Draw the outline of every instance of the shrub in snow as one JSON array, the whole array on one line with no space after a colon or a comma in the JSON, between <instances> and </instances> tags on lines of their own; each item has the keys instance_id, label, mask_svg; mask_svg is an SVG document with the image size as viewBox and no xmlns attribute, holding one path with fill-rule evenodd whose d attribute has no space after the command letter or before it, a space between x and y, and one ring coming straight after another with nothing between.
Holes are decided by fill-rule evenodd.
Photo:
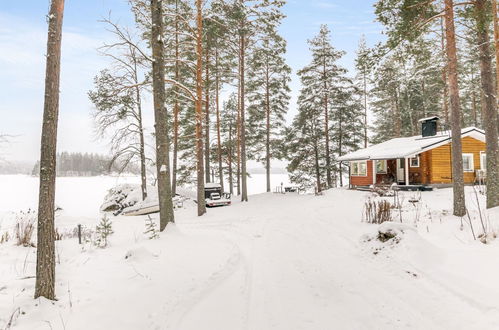
<instances>
[{"instance_id":1,"label":"shrub in snow","mask_svg":"<svg viewBox=\"0 0 499 330\"><path fill-rule=\"evenodd\" d=\"M34 232L36 219L37 217L37 212L28 208L27 212L22 211L17 214L16 217L15 231L16 245L20 246L29 247L35 247L35 245L32 241L32 237Z\"/></svg>"},{"instance_id":2,"label":"shrub in snow","mask_svg":"<svg viewBox=\"0 0 499 330\"><path fill-rule=\"evenodd\" d=\"M100 222L96 227L96 231L95 233L96 237L94 243L97 247L104 248L108 245L108 238L113 232L112 227L112 223L108 218L106 214L104 214Z\"/></svg>"},{"instance_id":3,"label":"shrub in snow","mask_svg":"<svg viewBox=\"0 0 499 330\"><path fill-rule=\"evenodd\" d=\"M415 232L414 228L408 225L397 223L385 223L380 225L378 229L378 233L377 237L379 241L384 242L391 240L396 243L400 241L402 237L407 231L411 231Z\"/></svg>"},{"instance_id":4,"label":"shrub in snow","mask_svg":"<svg viewBox=\"0 0 499 330\"><path fill-rule=\"evenodd\" d=\"M387 221L392 221L392 206L389 201L383 200L378 201L368 198L364 206L364 218L365 222L373 224L380 224Z\"/></svg>"},{"instance_id":5,"label":"shrub in snow","mask_svg":"<svg viewBox=\"0 0 499 330\"><path fill-rule=\"evenodd\" d=\"M4 232L0 237L0 244L2 244L7 242L11 239L10 238L9 232Z\"/></svg>"},{"instance_id":6,"label":"shrub in snow","mask_svg":"<svg viewBox=\"0 0 499 330\"><path fill-rule=\"evenodd\" d=\"M141 190L140 186L136 185L126 184L122 184L110 189L105 197L104 202L101 207L101 211L106 212L115 212L115 216L120 213L126 208L134 205L141 200Z\"/></svg>"},{"instance_id":7,"label":"shrub in snow","mask_svg":"<svg viewBox=\"0 0 499 330\"><path fill-rule=\"evenodd\" d=\"M146 220L145 226L145 230L144 234L150 239L154 239L159 238L158 230L157 229L156 224L150 216L148 214L148 218Z\"/></svg>"}]
</instances>

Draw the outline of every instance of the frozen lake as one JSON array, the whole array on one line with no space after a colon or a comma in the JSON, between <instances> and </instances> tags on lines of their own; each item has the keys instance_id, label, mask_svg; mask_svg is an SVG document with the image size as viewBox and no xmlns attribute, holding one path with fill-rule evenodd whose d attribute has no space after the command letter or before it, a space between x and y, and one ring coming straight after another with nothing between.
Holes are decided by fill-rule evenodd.
<instances>
[{"instance_id":1,"label":"frozen lake","mask_svg":"<svg viewBox=\"0 0 499 330\"><path fill-rule=\"evenodd\" d=\"M122 176L118 177L110 176L99 176L97 177L58 177L56 183L56 204L64 209L68 215L75 215L89 217L97 217L99 213L99 208L108 189L122 183L140 183L140 178L135 176ZM37 208L38 198L38 189L39 181L37 177L22 175L0 175L0 213L15 212L32 208ZM251 195L264 193L266 188L266 179L264 174L252 174L248 181L248 193ZM285 185L289 184L288 174L273 174L271 178L272 185L272 189L282 183Z\"/></svg>"}]
</instances>

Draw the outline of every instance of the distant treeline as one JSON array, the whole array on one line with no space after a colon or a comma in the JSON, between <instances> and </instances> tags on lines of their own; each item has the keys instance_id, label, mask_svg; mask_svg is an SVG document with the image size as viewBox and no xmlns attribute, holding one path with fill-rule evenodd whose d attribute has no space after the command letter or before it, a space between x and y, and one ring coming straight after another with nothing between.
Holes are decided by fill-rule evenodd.
<instances>
[{"instance_id":1,"label":"distant treeline","mask_svg":"<svg viewBox=\"0 0 499 330\"><path fill-rule=\"evenodd\" d=\"M134 174L140 173L140 170L135 166L131 164L122 164L115 162L111 163L111 159L110 157L92 153L74 153L62 152L57 154L56 167L57 165L57 176L94 176L125 171ZM38 160L32 171L32 175L38 176L40 170Z\"/></svg>"}]
</instances>

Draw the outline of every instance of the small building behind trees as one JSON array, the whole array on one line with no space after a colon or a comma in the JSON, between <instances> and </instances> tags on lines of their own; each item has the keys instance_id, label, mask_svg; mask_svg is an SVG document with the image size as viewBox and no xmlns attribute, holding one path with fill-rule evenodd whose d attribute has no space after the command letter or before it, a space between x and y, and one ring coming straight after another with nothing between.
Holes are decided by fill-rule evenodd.
<instances>
[{"instance_id":1,"label":"small building behind trees","mask_svg":"<svg viewBox=\"0 0 499 330\"><path fill-rule=\"evenodd\" d=\"M428 117L420 120L422 134L417 136L396 138L344 155L338 159L349 164L350 187L370 186L376 184L390 184L395 183L405 185L434 185L453 184L451 152L452 148L450 131L437 131L438 117ZM485 133L480 129L473 127L463 128L461 133L464 176L464 183L473 183L486 171L486 152Z\"/></svg>"}]
</instances>

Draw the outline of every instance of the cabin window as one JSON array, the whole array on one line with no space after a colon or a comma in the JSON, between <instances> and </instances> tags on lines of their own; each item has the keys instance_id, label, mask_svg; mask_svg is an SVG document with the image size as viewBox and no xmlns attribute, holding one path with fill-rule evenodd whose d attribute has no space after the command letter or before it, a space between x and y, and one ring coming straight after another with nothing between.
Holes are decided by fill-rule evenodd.
<instances>
[{"instance_id":1,"label":"cabin window","mask_svg":"<svg viewBox=\"0 0 499 330\"><path fill-rule=\"evenodd\" d=\"M351 175L354 176L367 176L367 165L366 161L360 161L356 162L352 162L351 165Z\"/></svg>"},{"instance_id":2,"label":"cabin window","mask_svg":"<svg viewBox=\"0 0 499 330\"><path fill-rule=\"evenodd\" d=\"M463 160L463 168L464 172L473 172L474 170L473 154L469 153L464 153L462 154Z\"/></svg>"},{"instance_id":3,"label":"cabin window","mask_svg":"<svg viewBox=\"0 0 499 330\"><path fill-rule=\"evenodd\" d=\"M480 154L480 167L482 170L486 170L486 153L482 152Z\"/></svg>"},{"instance_id":4,"label":"cabin window","mask_svg":"<svg viewBox=\"0 0 499 330\"><path fill-rule=\"evenodd\" d=\"M387 161L385 160L376 160L376 173L379 174L386 174L387 172Z\"/></svg>"},{"instance_id":5,"label":"cabin window","mask_svg":"<svg viewBox=\"0 0 499 330\"><path fill-rule=\"evenodd\" d=\"M420 167L420 158L419 156L415 156L417 157L410 158L410 167Z\"/></svg>"}]
</instances>

